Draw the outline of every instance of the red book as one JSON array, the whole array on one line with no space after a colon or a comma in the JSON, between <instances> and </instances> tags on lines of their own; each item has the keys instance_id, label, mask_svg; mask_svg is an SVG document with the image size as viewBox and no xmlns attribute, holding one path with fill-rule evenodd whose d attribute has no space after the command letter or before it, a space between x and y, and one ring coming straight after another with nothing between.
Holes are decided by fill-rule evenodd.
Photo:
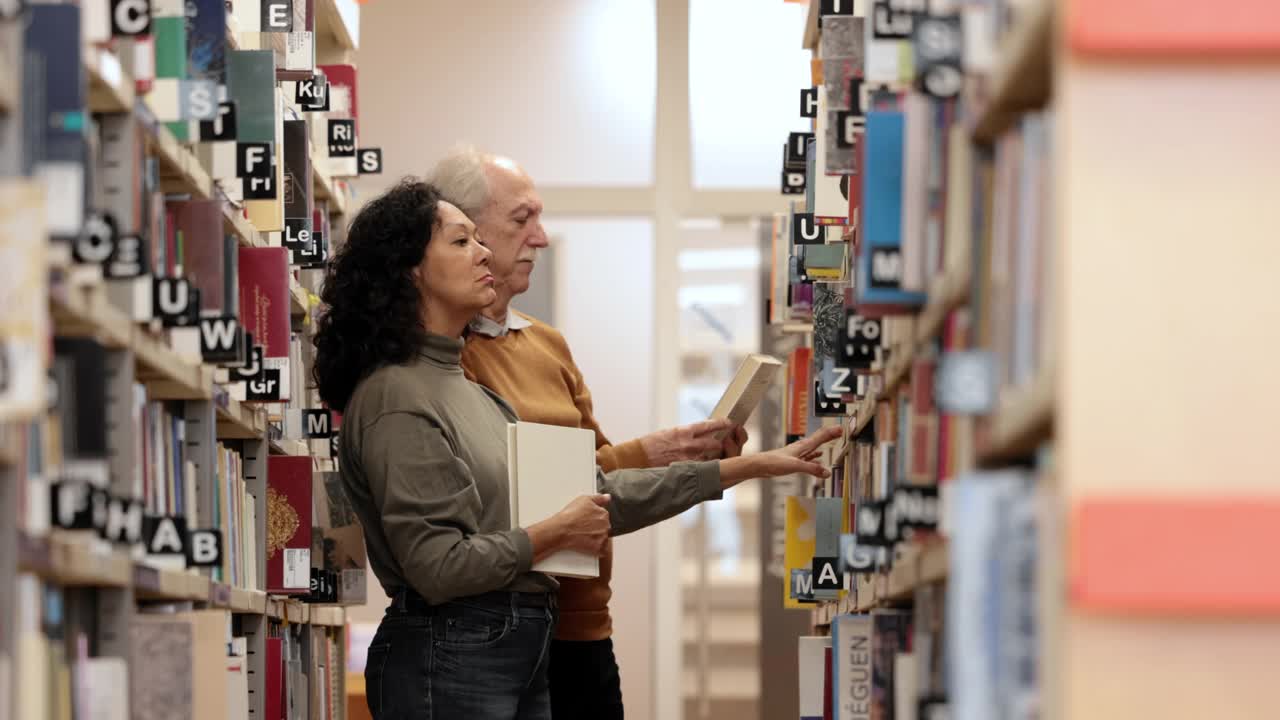
<instances>
[{"instance_id":1,"label":"red book","mask_svg":"<svg viewBox=\"0 0 1280 720\"><path fill-rule=\"evenodd\" d=\"M809 386L810 369L812 361L812 350L807 347L799 347L792 351L788 364L788 376L790 383L788 390L789 396L787 435L802 437L807 434L810 395Z\"/></svg>"},{"instance_id":2,"label":"red book","mask_svg":"<svg viewBox=\"0 0 1280 720\"><path fill-rule=\"evenodd\" d=\"M312 520L312 469L311 458L307 456L270 456L268 465L267 540L267 592L278 594L307 594L310 590Z\"/></svg>"},{"instance_id":3,"label":"red book","mask_svg":"<svg viewBox=\"0 0 1280 720\"><path fill-rule=\"evenodd\" d=\"M267 637L266 643L265 696L264 706L265 720L284 720L284 691L283 674L282 637Z\"/></svg>"},{"instance_id":4,"label":"red book","mask_svg":"<svg viewBox=\"0 0 1280 720\"><path fill-rule=\"evenodd\" d=\"M323 71L329 84L331 107L341 115L341 110L333 105L333 90L338 89L340 94L345 94L349 96L349 110L350 118L356 121L356 133L358 138L358 113L356 72L356 66L348 64L329 64L318 66Z\"/></svg>"},{"instance_id":5,"label":"red book","mask_svg":"<svg viewBox=\"0 0 1280 720\"><path fill-rule=\"evenodd\" d=\"M289 298L289 251L282 247L253 248L241 247L239 251L238 270L241 324L264 349L263 366L264 380L276 382L274 386L260 386L257 393L252 387L247 399L262 402L286 401L290 399L290 366L289 362L291 329Z\"/></svg>"},{"instance_id":6,"label":"red book","mask_svg":"<svg viewBox=\"0 0 1280 720\"><path fill-rule=\"evenodd\" d=\"M201 310L212 310L220 312L225 308L225 254L222 212L220 202L213 200L189 200L169 203L178 231L182 236L183 272L194 287L200 291Z\"/></svg>"},{"instance_id":7,"label":"red book","mask_svg":"<svg viewBox=\"0 0 1280 720\"><path fill-rule=\"evenodd\" d=\"M834 720L834 713L832 651L832 647L828 646L824 648L824 677L823 720Z\"/></svg>"}]
</instances>

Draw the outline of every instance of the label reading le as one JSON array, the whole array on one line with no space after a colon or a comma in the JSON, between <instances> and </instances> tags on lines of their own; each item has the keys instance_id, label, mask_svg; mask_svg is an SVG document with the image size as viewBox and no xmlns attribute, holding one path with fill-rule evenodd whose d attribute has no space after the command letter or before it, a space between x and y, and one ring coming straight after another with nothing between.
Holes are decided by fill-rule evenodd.
<instances>
[{"instance_id":1,"label":"label reading le","mask_svg":"<svg viewBox=\"0 0 1280 720\"><path fill-rule=\"evenodd\" d=\"M282 246L293 251L299 251L303 250L312 244L311 220L307 218L286 218L284 235L281 241Z\"/></svg>"},{"instance_id":2,"label":"label reading le","mask_svg":"<svg viewBox=\"0 0 1280 720\"><path fill-rule=\"evenodd\" d=\"M112 36L117 37L132 37L149 35L151 31L151 3L147 0L111 0L111 16Z\"/></svg>"},{"instance_id":3,"label":"label reading le","mask_svg":"<svg viewBox=\"0 0 1280 720\"><path fill-rule=\"evenodd\" d=\"M358 172L360 175L373 174L380 174L382 171L382 150L379 148L361 148L358 152Z\"/></svg>"}]
</instances>

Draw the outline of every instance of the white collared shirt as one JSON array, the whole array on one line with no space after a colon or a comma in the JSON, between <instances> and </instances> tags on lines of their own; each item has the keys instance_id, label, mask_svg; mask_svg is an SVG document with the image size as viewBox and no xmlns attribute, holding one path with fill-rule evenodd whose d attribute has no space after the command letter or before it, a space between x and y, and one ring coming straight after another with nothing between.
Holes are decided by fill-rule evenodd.
<instances>
[{"instance_id":1,"label":"white collared shirt","mask_svg":"<svg viewBox=\"0 0 1280 720\"><path fill-rule=\"evenodd\" d=\"M506 336L509 332L520 330L531 326L532 322L517 314L513 309L509 309L506 318L505 324L501 324L481 314L476 315L469 324L470 331L492 338Z\"/></svg>"}]
</instances>

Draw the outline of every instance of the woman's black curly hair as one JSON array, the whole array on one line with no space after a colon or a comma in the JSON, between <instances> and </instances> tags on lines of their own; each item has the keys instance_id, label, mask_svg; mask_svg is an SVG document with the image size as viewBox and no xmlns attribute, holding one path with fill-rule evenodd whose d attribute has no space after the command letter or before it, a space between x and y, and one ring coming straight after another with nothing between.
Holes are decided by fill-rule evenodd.
<instances>
[{"instance_id":1,"label":"woman's black curly hair","mask_svg":"<svg viewBox=\"0 0 1280 720\"><path fill-rule=\"evenodd\" d=\"M421 297L411 273L422 262L428 242L439 221L438 204L443 198L435 186L407 178L363 206L349 226L345 243L328 265L321 297L327 309L320 314L314 344L317 351L312 374L322 400L330 407L343 412L359 381L381 366L408 362L427 340L421 317Z\"/></svg>"}]
</instances>

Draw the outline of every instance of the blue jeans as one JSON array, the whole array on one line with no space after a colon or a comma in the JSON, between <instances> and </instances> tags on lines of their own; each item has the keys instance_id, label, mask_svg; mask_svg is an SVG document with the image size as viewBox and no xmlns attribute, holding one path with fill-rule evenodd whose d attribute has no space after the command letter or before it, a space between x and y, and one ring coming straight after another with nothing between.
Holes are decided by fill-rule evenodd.
<instances>
[{"instance_id":1,"label":"blue jeans","mask_svg":"<svg viewBox=\"0 0 1280 720\"><path fill-rule=\"evenodd\" d=\"M369 647L365 672L367 699L373 720L551 720L548 677L549 647L557 616L554 595L494 592L429 607L415 595L396 594Z\"/></svg>"}]
</instances>

